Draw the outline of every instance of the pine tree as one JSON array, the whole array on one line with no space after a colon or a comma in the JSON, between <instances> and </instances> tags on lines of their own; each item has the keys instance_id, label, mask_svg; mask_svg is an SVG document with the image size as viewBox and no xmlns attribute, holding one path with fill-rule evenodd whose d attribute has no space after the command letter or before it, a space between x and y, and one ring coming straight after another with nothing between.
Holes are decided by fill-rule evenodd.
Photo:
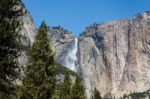
<instances>
[{"instance_id":1,"label":"pine tree","mask_svg":"<svg viewBox=\"0 0 150 99\"><path fill-rule=\"evenodd\" d=\"M52 50L50 45L50 41L48 37L48 28L44 21L41 25L40 27L37 35L36 40L33 45L30 51L29 52L29 66L27 66L26 75L23 80L23 91L21 97L21 99L51 99L55 89L55 84L56 80L55 75L56 70L54 58L54 54Z\"/></svg>"},{"instance_id":2,"label":"pine tree","mask_svg":"<svg viewBox=\"0 0 150 99\"><path fill-rule=\"evenodd\" d=\"M9 95L15 94L16 84L15 86L12 82L18 77L17 67L18 68L17 58L19 55L20 49L19 36L19 32L21 28L22 24L21 18L20 18L23 14L23 5L21 1L22 0L1 0L0 3L0 97L1 99L4 95L5 98L9 98L5 96L11 96Z\"/></svg>"},{"instance_id":3,"label":"pine tree","mask_svg":"<svg viewBox=\"0 0 150 99\"><path fill-rule=\"evenodd\" d=\"M102 99L101 95L100 97L100 93L95 87L94 92L93 96L94 94L94 99Z\"/></svg>"},{"instance_id":4,"label":"pine tree","mask_svg":"<svg viewBox=\"0 0 150 99\"><path fill-rule=\"evenodd\" d=\"M63 84L62 83L61 92L60 99L71 99L71 83L72 85L70 77L69 72L66 72Z\"/></svg>"},{"instance_id":5,"label":"pine tree","mask_svg":"<svg viewBox=\"0 0 150 99\"><path fill-rule=\"evenodd\" d=\"M78 75L75 80L75 83L72 88L72 93L71 94L72 98L70 99L85 99L85 89L83 85L82 84L81 79Z\"/></svg>"}]
</instances>

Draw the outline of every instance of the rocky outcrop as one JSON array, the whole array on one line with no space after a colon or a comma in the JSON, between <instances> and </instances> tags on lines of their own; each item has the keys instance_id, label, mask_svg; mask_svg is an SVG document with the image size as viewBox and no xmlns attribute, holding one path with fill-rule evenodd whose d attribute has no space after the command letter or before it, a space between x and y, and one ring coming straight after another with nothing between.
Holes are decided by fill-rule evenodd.
<instances>
[{"instance_id":1,"label":"rocky outcrop","mask_svg":"<svg viewBox=\"0 0 150 99\"><path fill-rule=\"evenodd\" d=\"M150 88L150 12L144 12L146 13L139 14L135 17L131 19L127 20L121 20L109 22L102 24L95 24L88 27L85 30L79 37L78 44L78 57L77 72L82 76L84 84L85 84L86 88L86 93L88 97L89 98L92 92L92 91L95 87L100 91L102 95L107 97L110 93L111 96L117 97L115 98L125 95L123 94L128 94L131 92L138 92L142 91L147 90Z\"/></svg>"},{"instance_id":2,"label":"rocky outcrop","mask_svg":"<svg viewBox=\"0 0 150 99\"><path fill-rule=\"evenodd\" d=\"M30 15L28 11L22 18L21 16L22 22L23 20L23 25L20 32L21 36L20 40L22 45L22 51L20 57L18 58L19 64L19 65L23 66L21 65L26 65L28 59L27 56L27 51L33 43L35 39L35 37L37 33L37 29L35 27L33 20Z\"/></svg>"},{"instance_id":3,"label":"rocky outcrop","mask_svg":"<svg viewBox=\"0 0 150 99\"><path fill-rule=\"evenodd\" d=\"M50 28L49 33L49 35L51 39L51 43L53 48L55 52L55 60L62 65L67 67L72 70L76 69L75 68L76 55L77 47L76 49L77 45L74 43L76 43L75 40L75 36L70 32L59 26L58 27L54 27Z\"/></svg>"}]
</instances>

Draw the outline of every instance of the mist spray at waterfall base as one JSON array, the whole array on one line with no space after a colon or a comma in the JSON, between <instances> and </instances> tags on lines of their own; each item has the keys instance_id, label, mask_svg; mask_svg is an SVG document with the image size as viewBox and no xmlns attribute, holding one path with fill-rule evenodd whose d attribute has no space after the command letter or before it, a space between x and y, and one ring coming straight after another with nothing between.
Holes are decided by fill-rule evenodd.
<instances>
[{"instance_id":1,"label":"mist spray at waterfall base","mask_svg":"<svg viewBox=\"0 0 150 99\"><path fill-rule=\"evenodd\" d=\"M71 49L69 50L66 56L65 61L65 66L72 70L73 71L75 71L75 64L77 60L77 54L76 56L77 51L78 47L77 49L78 45L78 40L76 37L75 39Z\"/></svg>"}]
</instances>

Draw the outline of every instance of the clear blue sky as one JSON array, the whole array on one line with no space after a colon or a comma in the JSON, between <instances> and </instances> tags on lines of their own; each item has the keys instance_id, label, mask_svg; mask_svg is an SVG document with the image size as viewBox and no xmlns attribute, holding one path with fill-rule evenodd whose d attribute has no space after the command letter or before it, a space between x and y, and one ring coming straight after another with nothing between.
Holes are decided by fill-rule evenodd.
<instances>
[{"instance_id":1,"label":"clear blue sky","mask_svg":"<svg viewBox=\"0 0 150 99\"><path fill-rule=\"evenodd\" d=\"M146 11L150 11L150 0L23 0L35 23L35 24L37 28L40 24L42 20L45 20L48 25L51 26L55 26L59 25L74 33L77 37L85 28L85 27L96 22L97 23L99 23L109 21L116 19L125 19L130 18L137 14L138 13Z\"/></svg>"}]
</instances>

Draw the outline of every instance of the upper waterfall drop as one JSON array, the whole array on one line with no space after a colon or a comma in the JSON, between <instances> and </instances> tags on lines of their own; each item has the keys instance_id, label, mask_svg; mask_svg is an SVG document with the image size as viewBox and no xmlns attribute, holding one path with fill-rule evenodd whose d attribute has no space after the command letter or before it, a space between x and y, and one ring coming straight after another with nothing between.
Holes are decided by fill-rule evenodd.
<instances>
[{"instance_id":1,"label":"upper waterfall drop","mask_svg":"<svg viewBox=\"0 0 150 99\"><path fill-rule=\"evenodd\" d=\"M77 55L76 55L78 47L78 40L76 37L75 39L71 49L69 50L66 56L65 61L65 66L74 71L75 71L75 64L77 60Z\"/></svg>"}]
</instances>

